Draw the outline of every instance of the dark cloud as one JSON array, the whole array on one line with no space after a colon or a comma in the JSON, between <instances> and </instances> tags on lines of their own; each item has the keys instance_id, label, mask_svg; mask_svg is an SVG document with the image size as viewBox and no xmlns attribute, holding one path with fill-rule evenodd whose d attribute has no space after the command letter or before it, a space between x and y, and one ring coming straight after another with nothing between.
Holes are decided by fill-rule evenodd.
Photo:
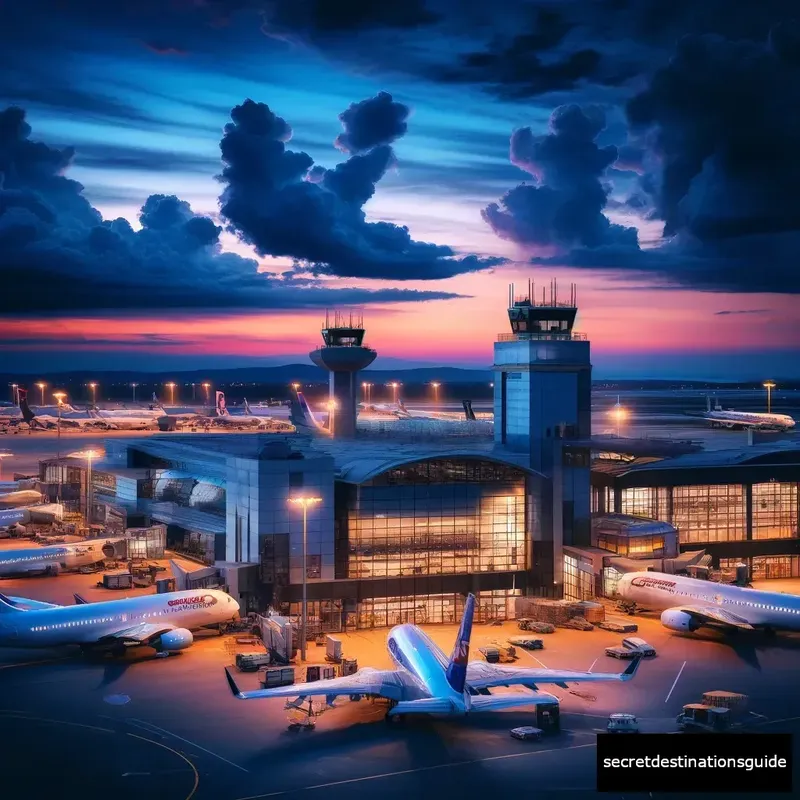
<instances>
[{"instance_id":1,"label":"dark cloud","mask_svg":"<svg viewBox=\"0 0 800 800\"><path fill-rule=\"evenodd\" d=\"M761 314L770 313L770 309L743 309L741 310L724 310L716 312L715 311L715 315L746 315Z\"/></svg>"},{"instance_id":2,"label":"dark cloud","mask_svg":"<svg viewBox=\"0 0 800 800\"><path fill-rule=\"evenodd\" d=\"M636 245L636 230L612 224L603 213L610 188L602 180L605 171L618 158L615 146L599 147L595 140L605 125L605 116L599 108L582 108L571 105L557 108L550 119L550 133L536 136L530 128L519 129L511 136L510 161L533 176L535 184L524 183L506 193L499 203L491 203L482 213L483 218L499 236L524 246L566 249L580 246L592 248L617 244Z\"/></svg>"},{"instance_id":3,"label":"dark cloud","mask_svg":"<svg viewBox=\"0 0 800 800\"><path fill-rule=\"evenodd\" d=\"M142 41L143 46L149 51L158 55L169 56L183 56L187 55L187 51L183 48L168 44L164 42L156 40Z\"/></svg>"},{"instance_id":4,"label":"dark cloud","mask_svg":"<svg viewBox=\"0 0 800 800\"><path fill-rule=\"evenodd\" d=\"M363 153L381 145L389 145L406 133L408 128L407 121L410 111L408 107L394 100L390 94L382 91L375 96L350 105L348 109L338 116L345 130L335 139L335 145L344 152L354 154Z\"/></svg>"},{"instance_id":5,"label":"dark cloud","mask_svg":"<svg viewBox=\"0 0 800 800\"><path fill-rule=\"evenodd\" d=\"M73 160L73 150L54 148L30 138L31 130L21 109L11 107L0 113L0 277L4 286L14 289L0 293L0 313L9 314L119 310L192 309L241 309L292 308L422 300L454 297L453 293L387 290L331 289L326 286L298 287L257 271L257 262L221 250L219 242L220 228L210 219L193 213L188 203L173 196L153 195L146 200L140 212L141 230L135 231L125 219L105 220L83 195L83 187L63 174ZM280 131L273 126L269 133L280 136Z\"/></svg>"},{"instance_id":6,"label":"dark cloud","mask_svg":"<svg viewBox=\"0 0 800 800\"><path fill-rule=\"evenodd\" d=\"M220 147L225 166L219 180L225 185L220 201L221 212L231 228L262 255L292 257L314 273L347 277L416 280L442 279L504 263L502 259L456 258L450 246L413 241L407 228L384 222L368 223L362 207L394 158L389 142L401 135L405 122L389 95L383 95L355 106L358 111L344 114L346 144L359 152L332 170L316 169L309 154L288 150L284 144L291 138L291 128L266 105L249 100L233 109ZM363 150L369 142L373 149Z\"/></svg>"},{"instance_id":7,"label":"dark cloud","mask_svg":"<svg viewBox=\"0 0 800 800\"><path fill-rule=\"evenodd\" d=\"M218 168L218 158L183 152L176 152L104 143L89 142L81 145L80 149L75 152L74 165L103 169L145 172L191 172L209 174Z\"/></svg>"}]
</instances>

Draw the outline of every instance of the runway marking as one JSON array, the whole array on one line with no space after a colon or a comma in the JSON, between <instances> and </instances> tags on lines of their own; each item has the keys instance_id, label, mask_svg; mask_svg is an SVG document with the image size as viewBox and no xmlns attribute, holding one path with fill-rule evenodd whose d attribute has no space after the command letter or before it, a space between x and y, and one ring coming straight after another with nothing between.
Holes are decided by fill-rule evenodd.
<instances>
[{"instance_id":1,"label":"runway marking","mask_svg":"<svg viewBox=\"0 0 800 800\"><path fill-rule=\"evenodd\" d=\"M179 740L193 747L217 758L235 768L247 773L248 770L209 750L191 741L181 737L167 730L148 722L129 718L129 722L147 730L169 736Z\"/></svg>"},{"instance_id":2,"label":"runway marking","mask_svg":"<svg viewBox=\"0 0 800 800\"><path fill-rule=\"evenodd\" d=\"M199 774L193 763L184 755L178 751L162 743L128 732L127 735L155 745L163 748L175 754L189 765L194 774L194 782L193 787L189 794L186 796L185 800L191 800L197 790L199 783Z\"/></svg>"},{"instance_id":3,"label":"runway marking","mask_svg":"<svg viewBox=\"0 0 800 800\"><path fill-rule=\"evenodd\" d=\"M4 665L0 666L0 670L31 666L50 664L72 659L72 657L62 657L36 661L24 662Z\"/></svg>"},{"instance_id":4,"label":"runway marking","mask_svg":"<svg viewBox=\"0 0 800 800\"><path fill-rule=\"evenodd\" d=\"M539 659L531 654L531 657L545 669L548 669L546 665Z\"/></svg>"},{"instance_id":5,"label":"runway marking","mask_svg":"<svg viewBox=\"0 0 800 800\"><path fill-rule=\"evenodd\" d=\"M589 667L588 672L591 672L598 660L598 658L596 658Z\"/></svg>"},{"instance_id":6,"label":"runway marking","mask_svg":"<svg viewBox=\"0 0 800 800\"><path fill-rule=\"evenodd\" d=\"M72 726L85 728L106 733L115 733L111 729L90 725L68 721L36 717L27 715L22 712L12 712L11 718L20 719L29 721L68 725ZM7 716L9 712L1 712Z\"/></svg>"},{"instance_id":7,"label":"runway marking","mask_svg":"<svg viewBox=\"0 0 800 800\"><path fill-rule=\"evenodd\" d=\"M785 722L791 722L795 721L800 720L800 716L796 716L794 717L786 718L775 720L770 720L766 722L756 723L760 726L764 726L767 725L780 723Z\"/></svg>"},{"instance_id":8,"label":"runway marking","mask_svg":"<svg viewBox=\"0 0 800 800\"><path fill-rule=\"evenodd\" d=\"M315 785L241 798L238 800L260 800L267 798L320 789L380 779L450 768L459 767L475 764L508 759L533 756L548 753L596 747L595 742L567 747L508 754L477 759L397 771Z\"/></svg>"},{"instance_id":9,"label":"runway marking","mask_svg":"<svg viewBox=\"0 0 800 800\"><path fill-rule=\"evenodd\" d=\"M687 662L684 661L676 677L675 681L674 681L670 690L665 699L665 704L668 702L683 671L685 667Z\"/></svg>"}]
</instances>

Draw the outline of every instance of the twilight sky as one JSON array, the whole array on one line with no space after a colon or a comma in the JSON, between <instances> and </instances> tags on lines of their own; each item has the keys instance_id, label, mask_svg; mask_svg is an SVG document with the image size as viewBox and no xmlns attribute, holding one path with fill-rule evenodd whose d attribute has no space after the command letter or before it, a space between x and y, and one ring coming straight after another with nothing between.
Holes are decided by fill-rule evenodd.
<instances>
[{"instance_id":1,"label":"twilight sky","mask_svg":"<svg viewBox=\"0 0 800 800\"><path fill-rule=\"evenodd\" d=\"M362 308L378 366L422 364L490 365L494 337L506 328L507 283L579 284L579 329L590 334L597 377L800 378L800 32L788 1L668 0L458 0L139 0L133 4L80 0L0 0L0 336L3 371L244 366L306 361L327 308Z\"/></svg>"}]
</instances>

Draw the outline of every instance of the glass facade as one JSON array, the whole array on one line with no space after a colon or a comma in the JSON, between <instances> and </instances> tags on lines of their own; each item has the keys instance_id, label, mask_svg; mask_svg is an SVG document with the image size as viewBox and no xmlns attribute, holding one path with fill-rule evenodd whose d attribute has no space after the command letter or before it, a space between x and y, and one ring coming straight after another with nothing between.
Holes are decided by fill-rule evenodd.
<instances>
[{"instance_id":1,"label":"glass facade","mask_svg":"<svg viewBox=\"0 0 800 800\"><path fill-rule=\"evenodd\" d=\"M742 540L746 538L745 486L735 484L724 484L720 485L690 486L673 487L673 514L671 522L679 531L679 539L682 544L691 543L709 543Z\"/></svg>"},{"instance_id":2,"label":"glass facade","mask_svg":"<svg viewBox=\"0 0 800 800\"><path fill-rule=\"evenodd\" d=\"M400 576L520 571L527 565L526 509L526 473L518 468L476 459L433 459L392 469L361 485L349 487L345 515L340 524L346 526L346 536L339 535L340 551L337 555L337 578L368 578Z\"/></svg>"},{"instance_id":3,"label":"glass facade","mask_svg":"<svg viewBox=\"0 0 800 800\"><path fill-rule=\"evenodd\" d=\"M564 600L579 601L591 599L595 596L593 567L590 562L584 569L578 558L564 554L563 582Z\"/></svg>"},{"instance_id":4,"label":"glass facade","mask_svg":"<svg viewBox=\"0 0 800 800\"><path fill-rule=\"evenodd\" d=\"M618 583L624 573L613 567L604 567L602 572L603 588L603 596L608 597L612 597L616 594Z\"/></svg>"},{"instance_id":5,"label":"glass facade","mask_svg":"<svg viewBox=\"0 0 800 800\"><path fill-rule=\"evenodd\" d=\"M665 539L663 535L630 537L621 535L607 534L598 534L596 538L596 546L622 556L649 557L663 557L665 548Z\"/></svg>"},{"instance_id":6,"label":"glass facade","mask_svg":"<svg viewBox=\"0 0 800 800\"><path fill-rule=\"evenodd\" d=\"M763 539L790 538L798 536L798 484L770 482L752 485L752 539Z\"/></svg>"},{"instance_id":7,"label":"glass facade","mask_svg":"<svg viewBox=\"0 0 800 800\"><path fill-rule=\"evenodd\" d=\"M669 514L668 501L668 489L664 487L636 487L622 490L620 513L628 515L641 516L653 519L666 520Z\"/></svg>"},{"instance_id":8,"label":"glass facade","mask_svg":"<svg viewBox=\"0 0 800 800\"><path fill-rule=\"evenodd\" d=\"M743 563L748 566L751 580L762 580L780 578L793 578L800 577L800 555L779 555L777 556L757 556L750 558L740 558L720 559L720 569L733 572L737 564Z\"/></svg>"}]
</instances>

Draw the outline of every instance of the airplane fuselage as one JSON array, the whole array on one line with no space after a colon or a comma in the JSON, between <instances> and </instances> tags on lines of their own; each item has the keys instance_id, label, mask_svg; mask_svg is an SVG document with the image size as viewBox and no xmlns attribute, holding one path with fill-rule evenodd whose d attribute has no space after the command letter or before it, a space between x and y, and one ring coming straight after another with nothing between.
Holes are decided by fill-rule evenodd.
<instances>
[{"instance_id":1,"label":"airplane fuselage","mask_svg":"<svg viewBox=\"0 0 800 800\"><path fill-rule=\"evenodd\" d=\"M795 427L795 420L788 415L751 412L741 412L730 410L712 410L701 413L701 416L708 420L712 426L734 429L739 428L751 428L769 430L789 430Z\"/></svg>"},{"instance_id":2,"label":"airplane fuselage","mask_svg":"<svg viewBox=\"0 0 800 800\"><path fill-rule=\"evenodd\" d=\"M113 548L113 540L102 539L98 541L63 545L0 551L0 577L42 572L50 570L57 571L64 569L76 569L82 566L97 563L113 555L113 551L108 553L103 551L109 547Z\"/></svg>"},{"instance_id":3,"label":"airplane fuselage","mask_svg":"<svg viewBox=\"0 0 800 800\"><path fill-rule=\"evenodd\" d=\"M227 593L217 590L198 589L157 595L150 595L118 600L22 611L0 614L0 646L27 648L48 647L70 644L92 644L106 636L112 636L121 629L144 624L157 625L161 624L192 630L233 619L239 611L239 605ZM25 600L19 597L19 603L24 604Z\"/></svg>"},{"instance_id":4,"label":"airplane fuselage","mask_svg":"<svg viewBox=\"0 0 800 800\"><path fill-rule=\"evenodd\" d=\"M412 624L403 624L393 628L389 634L387 644L390 656L397 668L406 672L410 680L404 681L406 691L404 699L411 700L434 697L450 701L453 711L466 713L467 707L464 694L458 693L450 686L446 674L449 659L424 631Z\"/></svg>"},{"instance_id":5,"label":"airplane fuselage","mask_svg":"<svg viewBox=\"0 0 800 800\"><path fill-rule=\"evenodd\" d=\"M685 606L716 606L746 620L751 626L779 630L800 631L800 596L758 590L685 577L651 572L625 574L619 583L617 590L620 596L647 608L664 610Z\"/></svg>"}]
</instances>

